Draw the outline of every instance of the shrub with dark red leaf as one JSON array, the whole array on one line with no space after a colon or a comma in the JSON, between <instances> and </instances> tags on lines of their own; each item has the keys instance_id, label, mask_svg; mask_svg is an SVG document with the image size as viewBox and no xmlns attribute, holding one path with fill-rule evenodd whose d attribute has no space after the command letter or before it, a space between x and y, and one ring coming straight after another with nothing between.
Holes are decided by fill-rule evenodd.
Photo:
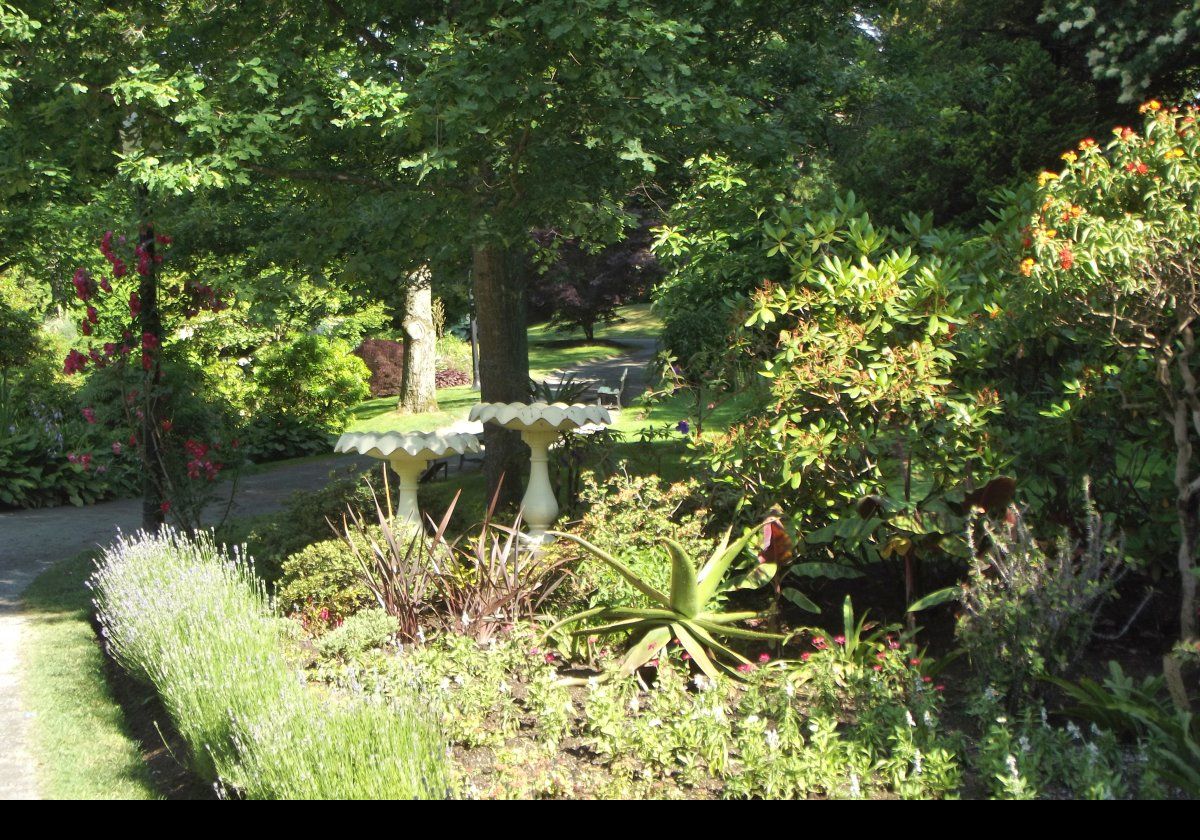
<instances>
[{"instance_id":1,"label":"shrub with dark red leaf","mask_svg":"<svg viewBox=\"0 0 1200 840\"><path fill-rule=\"evenodd\" d=\"M370 393L372 397L396 396L400 394L402 387L404 348L401 342L383 339L365 339L353 353L365 362L371 373L369 381Z\"/></svg>"},{"instance_id":2,"label":"shrub with dark red leaf","mask_svg":"<svg viewBox=\"0 0 1200 840\"><path fill-rule=\"evenodd\" d=\"M469 385L471 382L471 376L467 372L454 368L446 368L437 371L435 375L436 385L437 389Z\"/></svg>"}]
</instances>

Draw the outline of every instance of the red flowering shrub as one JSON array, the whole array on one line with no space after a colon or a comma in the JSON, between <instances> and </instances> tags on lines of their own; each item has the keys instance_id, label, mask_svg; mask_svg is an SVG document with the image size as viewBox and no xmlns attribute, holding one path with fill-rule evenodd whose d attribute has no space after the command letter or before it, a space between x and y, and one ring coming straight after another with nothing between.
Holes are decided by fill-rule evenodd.
<instances>
[{"instance_id":1,"label":"red flowering shrub","mask_svg":"<svg viewBox=\"0 0 1200 840\"><path fill-rule=\"evenodd\" d=\"M111 463L93 465L92 453L73 453L68 459L71 466L87 476L106 473L110 465L140 480L148 476L156 492L159 509L186 528L198 527L200 513L213 496L211 486L226 466L241 461L236 442L227 442L222 415L186 385L194 380L195 372L177 356L169 356L166 337L171 334L158 326L147 330L141 319L143 304L136 287L142 277L153 277L172 239L161 234L150 239L145 230L135 243L105 232L99 246L111 276L95 277L85 268L78 268L72 278L75 295L85 308L79 323L83 346L70 349L62 364L65 375L87 374L87 381L79 395L87 401L81 415L101 441L97 447ZM219 312L227 305L210 286L187 279L179 287L159 288L160 311L169 318L191 319L203 311ZM134 274L117 251L131 249Z\"/></svg>"},{"instance_id":2,"label":"red flowering shrub","mask_svg":"<svg viewBox=\"0 0 1200 840\"><path fill-rule=\"evenodd\" d=\"M435 375L436 387L439 389L451 387L465 386L471 384L471 377L469 373L455 368L445 368L437 371Z\"/></svg>"},{"instance_id":3,"label":"red flowering shrub","mask_svg":"<svg viewBox=\"0 0 1200 840\"><path fill-rule=\"evenodd\" d=\"M370 371L369 387L371 397L395 396L400 394L402 382L404 351L402 343L384 339L366 339L352 352L365 362Z\"/></svg>"}]
</instances>

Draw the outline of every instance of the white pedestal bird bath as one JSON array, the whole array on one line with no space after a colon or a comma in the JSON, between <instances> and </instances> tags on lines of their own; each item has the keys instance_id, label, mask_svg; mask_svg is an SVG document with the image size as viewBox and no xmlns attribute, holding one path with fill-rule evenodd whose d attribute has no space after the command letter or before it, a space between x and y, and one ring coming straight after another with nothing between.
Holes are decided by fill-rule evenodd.
<instances>
[{"instance_id":1,"label":"white pedestal bird bath","mask_svg":"<svg viewBox=\"0 0 1200 840\"><path fill-rule=\"evenodd\" d=\"M344 433L336 443L335 452L361 454L387 461L399 478L399 489L394 517L398 521L407 521L419 526L421 521L417 500L417 491L420 475L431 460L457 454L479 453L481 449L478 439L473 434L453 432L389 432L385 433Z\"/></svg>"},{"instance_id":2,"label":"white pedestal bird bath","mask_svg":"<svg viewBox=\"0 0 1200 840\"><path fill-rule=\"evenodd\" d=\"M611 423L611 417L606 408L595 405L548 403L482 403L472 407L469 420L491 423L519 432L531 451L531 464L529 480L522 502L522 515L529 528L528 538L533 543L543 543L546 538L545 533L557 517L559 509L556 496L550 482L548 468L548 450L562 432L586 426Z\"/></svg>"}]
</instances>

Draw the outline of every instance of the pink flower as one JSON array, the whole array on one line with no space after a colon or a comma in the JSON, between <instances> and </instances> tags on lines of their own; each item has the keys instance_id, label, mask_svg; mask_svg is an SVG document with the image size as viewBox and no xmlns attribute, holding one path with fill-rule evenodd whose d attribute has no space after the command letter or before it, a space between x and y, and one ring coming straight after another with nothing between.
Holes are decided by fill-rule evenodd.
<instances>
[{"instance_id":1,"label":"pink flower","mask_svg":"<svg viewBox=\"0 0 1200 840\"><path fill-rule=\"evenodd\" d=\"M78 351L73 349L69 353L64 362L64 374L68 375L72 375L83 370L87 364L88 358Z\"/></svg>"},{"instance_id":2,"label":"pink flower","mask_svg":"<svg viewBox=\"0 0 1200 840\"><path fill-rule=\"evenodd\" d=\"M111 446L113 454L118 456L122 454L123 449L122 444L118 441L114 441Z\"/></svg>"},{"instance_id":3,"label":"pink flower","mask_svg":"<svg viewBox=\"0 0 1200 840\"><path fill-rule=\"evenodd\" d=\"M748 663L744 663L737 666L737 671L744 673L749 673L755 670L755 665Z\"/></svg>"},{"instance_id":4,"label":"pink flower","mask_svg":"<svg viewBox=\"0 0 1200 840\"><path fill-rule=\"evenodd\" d=\"M845 644L846 640L845 636L839 635L835 636L833 640L835 644L841 646Z\"/></svg>"},{"instance_id":5,"label":"pink flower","mask_svg":"<svg viewBox=\"0 0 1200 840\"><path fill-rule=\"evenodd\" d=\"M824 637L818 636L813 638L812 643L814 647L818 650L823 650L827 647L827 643Z\"/></svg>"},{"instance_id":6,"label":"pink flower","mask_svg":"<svg viewBox=\"0 0 1200 840\"><path fill-rule=\"evenodd\" d=\"M136 317L140 314L142 306L140 298L137 292L135 291L130 293L129 304L129 309L131 317Z\"/></svg>"},{"instance_id":7,"label":"pink flower","mask_svg":"<svg viewBox=\"0 0 1200 840\"><path fill-rule=\"evenodd\" d=\"M800 658L802 662L807 662L810 660L812 653L807 651L801 653Z\"/></svg>"},{"instance_id":8,"label":"pink flower","mask_svg":"<svg viewBox=\"0 0 1200 840\"><path fill-rule=\"evenodd\" d=\"M94 410L90 407L84 407L81 412L85 420L90 424L96 424L96 416Z\"/></svg>"},{"instance_id":9,"label":"pink flower","mask_svg":"<svg viewBox=\"0 0 1200 840\"><path fill-rule=\"evenodd\" d=\"M769 654L765 652L759 654L757 660L760 664L764 664L770 662L771 658Z\"/></svg>"},{"instance_id":10,"label":"pink flower","mask_svg":"<svg viewBox=\"0 0 1200 840\"><path fill-rule=\"evenodd\" d=\"M78 299L85 302L91 298L95 293L96 289L96 285L88 273L85 268L78 268L74 274L72 280L76 293Z\"/></svg>"}]
</instances>

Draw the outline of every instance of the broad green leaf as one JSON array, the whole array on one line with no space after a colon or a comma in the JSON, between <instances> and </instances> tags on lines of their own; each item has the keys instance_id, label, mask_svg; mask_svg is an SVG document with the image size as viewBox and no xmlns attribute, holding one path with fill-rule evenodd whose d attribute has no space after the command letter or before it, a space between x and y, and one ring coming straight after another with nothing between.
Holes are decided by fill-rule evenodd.
<instances>
[{"instance_id":1,"label":"broad green leaf","mask_svg":"<svg viewBox=\"0 0 1200 840\"><path fill-rule=\"evenodd\" d=\"M961 589L957 586L951 586L933 592L926 595L912 603L908 608L907 612L917 612L938 605L958 599L961 593Z\"/></svg>"}]
</instances>

